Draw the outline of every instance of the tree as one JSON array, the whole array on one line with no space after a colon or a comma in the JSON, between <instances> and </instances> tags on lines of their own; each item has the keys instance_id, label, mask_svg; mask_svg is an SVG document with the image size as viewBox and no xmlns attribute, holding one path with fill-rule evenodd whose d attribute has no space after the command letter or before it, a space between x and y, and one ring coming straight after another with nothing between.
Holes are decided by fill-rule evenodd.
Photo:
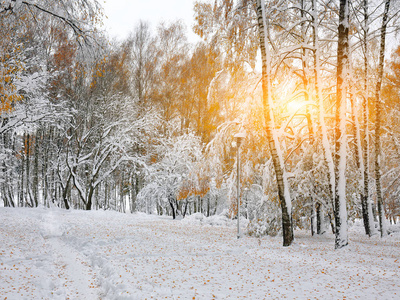
<instances>
[{"instance_id":1,"label":"tree","mask_svg":"<svg viewBox=\"0 0 400 300\"><path fill-rule=\"evenodd\" d=\"M88 43L96 29L92 26L100 22L102 14L101 6L97 0L83 0L73 1L65 0L57 1L45 0L38 4L36 2L20 0L5 0L0 3L0 14L8 16L14 13L23 15L35 18L35 14L43 14L58 19L69 27L73 32L78 43L82 46L82 41Z\"/></svg>"},{"instance_id":2,"label":"tree","mask_svg":"<svg viewBox=\"0 0 400 300\"><path fill-rule=\"evenodd\" d=\"M184 69L182 79L184 82L184 96L185 100L177 107L182 119L182 130L192 129L200 137L205 145L209 142L211 134L216 130L216 124L212 122L218 116L219 110L217 105L212 105L210 97L213 87L211 84L219 67L219 63L217 59L215 51L204 43L198 43L195 47L191 56L186 62L183 67Z\"/></svg>"},{"instance_id":3,"label":"tree","mask_svg":"<svg viewBox=\"0 0 400 300\"><path fill-rule=\"evenodd\" d=\"M182 187L193 172L194 174L202 155L199 138L191 133L175 137L171 134L166 137L160 137L157 144L152 158L153 162L148 168L147 176L147 184L140 193L139 198L148 213L151 213L155 206L158 210L169 211L174 219L183 213L179 210L178 197ZM154 195L153 199L148 199L149 195ZM148 201L157 201L157 203L148 203ZM163 212L159 211L160 215Z\"/></svg>"},{"instance_id":4,"label":"tree","mask_svg":"<svg viewBox=\"0 0 400 300\"><path fill-rule=\"evenodd\" d=\"M369 96L368 89L369 91L368 78L368 65L369 47L368 43L369 23L369 12L368 14L369 7L368 0L363 0L363 15L364 23L362 28L363 38L362 36L363 41L362 45L364 54L364 93L362 102L363 134L363 146L362 150L363 162L363 190L361 198L363 219L365 231L367 235L371 236L374 232L373 223L373 216L371 200L369 193L369 157L368 152L369 148L368 125L368 102Z\"/></svg>"},{"instance_id":5,"label":"tree","mask_svg":"<svg viewBox=\"0 0 400 300\"><path fill-rule=\"evenodd\" d=\"M151 34L150 28L148 24L140 20L138 24L135 28L134 31L130 36L127 41L130 46L132 56L131 61L132 65L131 72L132 83L134 94L137 98L140 104L146 107L150 105L149 101L150 101L153 95L154 91L156 68L158 62L156 42L155 38Z\"/></svg>"},{"instance_id":6,"label":"tree","mask_svg":"<svg viewBox=\"0 0 400 300\"><path fill-rule=\"evenodd\" d=\"M184 31L184 24L179 21L171 24L161 23L157 29L158 33L157 54L157 58L159 62L156 73L158 80L156 83L156 89L152 97L152 101L160 111L164 122L162 130L165 134L168 127L168 123L172 122L178 118L178 106L184 103L185 99L183 93L183 66L187 58L188 50L187 40Z\"/></svg>"},{"instance_id":7,"label":"tree","mask_svg":"<svg viewBox=\"0 0 400 300\"><path fill-rule=\"evenodd\" d=\"M283 246L290 246L294 238L293 231L291 211L291 202L289 188L284 168L283 159L275 129L273 117L271 93L271 74L269 46L267 42L267 23L265 11L265 7L263 1L259 0L257 2L257 13L260 41L260 46L262 58L262 79L263 101L264 116L266 125L266 132L268 143L272 158L276 176L276 180L278 187L278 192L282 213Z\"/></svg>"},{"instance_id":8,"label":"tree","mask_svg":"<svg viewBox=\"0 0 400 300\"><path fill-rule=\"evenodd\" d=\"M335 226L335 248L338 249L348 245L347 226L346 191L346 178L345 174L347 150L346 129L346 104L348 84L348 70L347 70L349 55L349 4L347 0L340 0L339 16L338 37L337 68L336 108L335 121Z\"/></svg>"},{"instance_id":9,"label":"tree","mask_svg":"<svg viewBox=\"0 0 400 300\"><path fill-rule=\"evenodd\" d=\"M382 22L380 38L380 49L379 56L378 75L375 92L375 111L376 115L375 126L375 171L376 189L378 209L379 219L379 224L380 232L382 237L387 234L385 224L384 205L382 197L381 184L381 169L380 165L381 147L381 116L382 110L381 97L381 90L383 74L385 54L386 28L387 28L389 13L390 4L390 0L385 1L383 16L382 14Z\"/></svg>"}]
</instances>

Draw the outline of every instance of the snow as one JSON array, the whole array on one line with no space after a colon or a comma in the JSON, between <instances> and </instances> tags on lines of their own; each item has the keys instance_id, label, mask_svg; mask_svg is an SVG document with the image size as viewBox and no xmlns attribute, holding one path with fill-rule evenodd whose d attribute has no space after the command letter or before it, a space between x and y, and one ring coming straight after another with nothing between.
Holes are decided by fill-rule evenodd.
<instances>
[{"instance_id":1,"label":"snow","mask_svg":"<svg viewBox=\"0 0 400 300\"><path fill-rule=\"evenodd\" d=\"M283 248L281 244L281 237L265 237L260 239L244 236L240 239L236 238L235 222L222 215L209 218L196 214L181 220L174 220L170 217L139 214L125 214L109 211L68 211L57 209L0 208L0 299L7 299L187 299L279 299L283 298L298 299L314 298L335 299L346 297L352 299L400 299L400 226L393 229L393 234L382 239L377 236L369 238L362 234L363 228L361 223L354 224L349 231L350 246L334 251L334 236L330 234L314 237L303 231L295 231L296 239L292 246Z\"/></svg>"}]
</instances>

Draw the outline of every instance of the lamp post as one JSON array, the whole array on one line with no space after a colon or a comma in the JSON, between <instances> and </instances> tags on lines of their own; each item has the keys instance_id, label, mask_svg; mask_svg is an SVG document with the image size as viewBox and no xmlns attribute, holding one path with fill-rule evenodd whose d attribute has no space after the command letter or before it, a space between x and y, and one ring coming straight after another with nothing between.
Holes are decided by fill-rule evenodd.
<instances>
[{"instance_id":1,"label":"lamp post","mask_svg":"<svg viewBox=\"0 0 400 300\"><path fill-rule=\"evenodd\" d=\"M240 236L240 149L241 143L245 137L245 133L241 132L239 132L234 136L236 140L237 148L237 237L239 240Z\"/></svg>"}]
</instances>

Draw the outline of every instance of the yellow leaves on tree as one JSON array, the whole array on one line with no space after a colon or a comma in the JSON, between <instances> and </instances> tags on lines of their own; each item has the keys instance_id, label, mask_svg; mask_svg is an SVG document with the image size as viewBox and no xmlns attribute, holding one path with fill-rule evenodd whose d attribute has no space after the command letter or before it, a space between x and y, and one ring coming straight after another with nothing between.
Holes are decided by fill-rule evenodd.
<instances>
[{"instance_id":1,"label":"yellow leaves on tree","mask_svg":"<svg viewBox=\"0 0 400 300\"><path fill-rule=\"evenodd\" d=\"M92 78L92 80L90 84L90 88L92 89L96 87L99 78L103 77L106 71L105 72L105 67L104 65L106 61L105 57L102 61L97 63L93 71Z\"/></svg>"},{"instance_id":2,"label":"yellow leaves on tree","mask_svg":"<svg viewBox=\"0 0 400 300\"><path fill-rule=\"evenodd\" d=\"M57 70L64 70L72 67L76 56L76 47L72 42L65 39L58 48L55 54L54 55L54 59L55 65Z\"/></svg>"},{"instance_id":3,"label":"yellow leaves on tree","mask_svg":"<svg viewBox=\"0 0 400 300\"><path fill-rule=\"evenodd\" d=\"M178 191L177 198L178 202L179 200L183 200L187 198L192 195L194 190L191 186L185 185L183 185Z\"/></svg>"},{"instance_id":4,"label":"yellow leaves on tree","mask_svg":"<svg viewBox=\"0 0 400 300\"><path fill-rule=\"evenodd\" d=\"M15 102L22 100L23 96L18 94L14 81L18 76L19 72L23 70L22 64L11 55L3 52L0 58L0 116L4 113L10 113L12 110ZM14 51L20 51L19 48Z\"/></svg>"},{"instance_id":5,"label":"yellow leaves on tree","mask_svg":"<svg viewBox=\"0 0 400 300\"><path fill-rule=\"evenodd\" d=\"M177 196L177 201L186 199L191 196L199 196L202 198L208 193L210 189L210 185L209 183L210 179L207 177L201 177L195 182L192 180L185 180L178 191Z\"/></svg>"},{"instance_id":6,"label":"yellow leaves on tree","mask_svg":"<svg viewBox=\"0 0 400 300\"><path fill-rule=\"evenodd\" d=\"M13 110L15 103L23 99L23 96L18 93L15 81L20 77L22 72L25 71L25 64L23 56L23 52L24 50L20 40L24 32L19 32L21 36L20 35L18 40L14 34L17 30L17 29L24 25L25 20L23 14L21 17L10 22L4 19L0 19L0 98L0 114L9 113Z\"/></svg>"},{"instance_id":7,"label":"yellow leaves on tree","mask_svg":"<svg viewBox=\"0 0 400 300\"><path fill-rule=\"evenodd\" d=\"M110 92L115 91L121 91L128 92L130 88L129 87L129 82L130 74L131 70L128 68L129 52L130 51L128 46L124 45L120 50L114 51L103 57L98 60L94 67L92 71L92 77L90 85L90 89L100 88L105 85L111 86Z\"/></svg>"},{"instance_id":8,"label":"yellow leaves on tree","mask_svg":"<svg viewBox=\"0 0 400 300\"><path fill-rule=\"evenodd\" d=\"M210 23L209 22L209 16L212 15L212 8L211 4L196 2L194 6L195 16L196 23L193 28L194 32L202 38L206 36L207 32L207 28L206 24Z\"/></svg>"}]
</instances>

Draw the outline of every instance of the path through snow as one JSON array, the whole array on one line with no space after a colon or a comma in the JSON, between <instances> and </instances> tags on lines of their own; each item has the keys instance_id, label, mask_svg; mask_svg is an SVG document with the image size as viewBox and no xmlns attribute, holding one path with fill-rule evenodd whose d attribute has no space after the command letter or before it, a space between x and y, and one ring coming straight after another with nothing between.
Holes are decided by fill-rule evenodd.
<instances>
[{"instance_id":1,"label":"path through snow","mask_svg":"<svg viewBox=\"0 0 400 300\"><path fill-rule=\"evenodd\" d=\"M193 217L175 222L169 218L136 214L132 215L100 211L67 211L55 209L12 209L0 208L0 298L16 299L224 299L342 299L346 297L352 299L400 299L400 234L392 235L382 240L378 237L368 238L358 233L357 225L350 233L350 246L338 251L333 249L333 235L310 238L308 233L297 231L295 245L283 249L280 237L258 239L247 237L237 240L234 226L212 226ZM228 225L231 221L221 219L218 223Z\"/></svg>"}]
</instances>

